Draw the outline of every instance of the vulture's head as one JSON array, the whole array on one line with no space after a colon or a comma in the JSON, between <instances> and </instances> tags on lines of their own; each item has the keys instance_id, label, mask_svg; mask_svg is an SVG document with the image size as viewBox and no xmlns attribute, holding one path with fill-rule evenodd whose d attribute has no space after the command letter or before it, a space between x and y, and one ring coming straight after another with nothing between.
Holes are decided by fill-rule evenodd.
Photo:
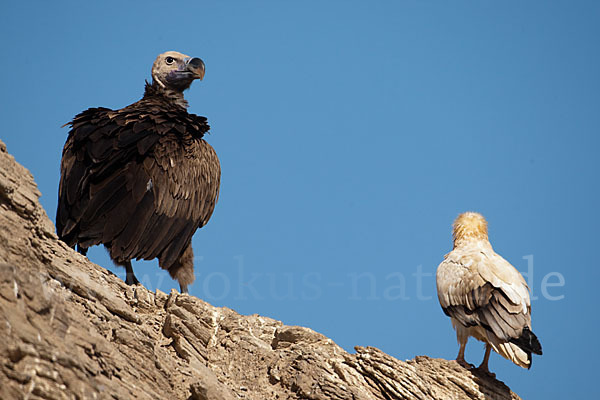
<instances>
[{"instance_id":1,"label":"vulture's head","mask_svg":"<svg viewBox=\"0 0 600 400\"><path fill-rule=\"evenodd\" d=\"M165 89L169 89L178 92L182 92L187 89L195 79L203 79L205 72L205 66L203 61L199 58L193 58L175 51L169 51L159 55L154 62L152 69L152 75L153 81L157 83Z\"/></svg>"},{"instance_id":2,"label":"vulture's head","mask_svg":"<svg viewBox=\"0 0 600 400\"><path fill-rule=\"evenodd\" d=\"M459 242L473 240L488 239L487 223L485 219L481 214L474 212L466 212L459 215L454 222L453 227L453 236L455 245Z\"/></svg>"}]
</instances>

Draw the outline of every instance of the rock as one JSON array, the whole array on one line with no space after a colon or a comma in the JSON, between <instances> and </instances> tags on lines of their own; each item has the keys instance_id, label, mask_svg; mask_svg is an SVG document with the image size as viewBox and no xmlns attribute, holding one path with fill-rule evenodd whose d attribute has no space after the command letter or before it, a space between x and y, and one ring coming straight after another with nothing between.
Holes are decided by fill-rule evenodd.
<instances>
[{"instance_id":1,"label":"rock","mask_svg":"<svg viewBox=\"0 0 600 400\"><path fill-rule=\"evenodd\" d=\"M215 307L197 298L176 293L151 292L140 286L131 287L101 267L94 264L59 241L53 225L38 202L39 192L30 173L8 154L4 144L0 141L0 337L0 399L66 399L111 398L228 400L239 399L349 399L519 399L503 383L487 376L480 376L459 366L455 361L418 357L406 362L398 360L373 347L357 347L354 355L345 351L328 338L308 328L285 325L278 321L257 315L243 316L230 309Z\"/></svg>"},{"instance_id":2,"label":"rock","mask_svg":"<svg viewBox=\"0 0 600 400\"><path fill-rule=\"evenodd\" d=\"M199 380L196 382L191 384L190 387L191 395L190 400L233 400L238 397L231 393L225 384L220 383L212 372L207 367L203 367L206 369L206 373L199 376Z\"/></svg>"}]
</instances>

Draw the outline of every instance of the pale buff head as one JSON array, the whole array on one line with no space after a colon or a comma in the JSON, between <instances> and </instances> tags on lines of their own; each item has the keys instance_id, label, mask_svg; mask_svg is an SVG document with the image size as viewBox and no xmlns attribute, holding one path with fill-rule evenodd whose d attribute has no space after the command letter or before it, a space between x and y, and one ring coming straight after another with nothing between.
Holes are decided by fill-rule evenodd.
<instances>
[{"instance_id":1,"label":"pale buff head","mask_svg":"<svg viewBox=\"0 0 600 400\"><path fill-rule=\"evenodd\" d=\"M466 212L459 215L454 222L453 227L453 231L454 247L461 243L477 240L488 240L487 222L481 214L474 212Z\"/></svg>"},{"instance_id":2,"label":"pale buff head","mask_svg":"<svg viewBox=\"0 0 600 400\"><path fill-rule=\"evenodd\" d=\"M159 55L154 62L152 68L152 76L153 80L164 89L180 92L188 88L195 79L203 79L205 71L205 67L203 61L198 58L192 58L184 54L174 51L169 51Z\"/></svg>"}]
</instances>

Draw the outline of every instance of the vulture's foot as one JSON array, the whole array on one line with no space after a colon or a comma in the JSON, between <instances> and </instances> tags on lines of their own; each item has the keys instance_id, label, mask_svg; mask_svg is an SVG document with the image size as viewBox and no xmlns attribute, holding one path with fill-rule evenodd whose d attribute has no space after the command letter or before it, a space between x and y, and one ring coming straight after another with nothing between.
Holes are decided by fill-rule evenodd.
<instances>
[{"instance_id":1,"label":"vulture's foot","mask_svg":"<svg viewBox=\"0 0 600 400\"><path fill-rule=\"evenodd\" d=\"M131 263L131 261L128 261L124 263L124 265L126 269L126 278L125 283L129 285L136 285L140 284L134 273Z\"/></svg>"},{"instance_id":2,"label":"vulture's foot","mask_svg":"<svg viewBox=\"0 0 600 400\"><path fill-rule=\"evenodd\" d=\"M492 378L496 379L496 374L490 371L489 370L487 366L480 366L476 368L475 369L475 370L478 374L486 376Z\"/></svg>"},{"instance_id":3,"label":"vulture's foot","mask_svg":"<svg viewBox=\"0 0 600 400\"><path fill-rule=\"evenodd\" d=\"M492 348L492 346L488 343L486 343L485 348L486 348L484 358L481 364L476 369L476 371L485 376L489 376L493 378L495 378L495 374L490 372L488 366L489 359Z\"/></svg>"},{"instance_id":4,"label":"vulture's foot","mask_svg":"<svg viewBox=\"0 0 600 400\"><path fill-rule=\"evenodd\" d=\"M76 248L77 252L78 252L84 256L88 255L87 254L88 248L83 247L79 244L76 244Z\"/></svg>"},{"instance_id":5,"label":"vulture's foot","mask_svg":"<svg viewBox=\"0 0 600 400\"><path fill-rule=\"evenodd\" d=\"M471 369L475 366L465 361L464 358L462 359L457 358L456 361L456 362L464 368L467 369Z\"/></svg>"},{"instance_id":6,"label":"vulture's foot","mask_svg":"<svg viewBox=\"0 0 600 400\"><path fill-rule=\"evenodd\" d=\"M125 283L129 285L136 285L140 284L140 283L133 272L131 274L127 273Z\"/></svg>"}]
</instances>

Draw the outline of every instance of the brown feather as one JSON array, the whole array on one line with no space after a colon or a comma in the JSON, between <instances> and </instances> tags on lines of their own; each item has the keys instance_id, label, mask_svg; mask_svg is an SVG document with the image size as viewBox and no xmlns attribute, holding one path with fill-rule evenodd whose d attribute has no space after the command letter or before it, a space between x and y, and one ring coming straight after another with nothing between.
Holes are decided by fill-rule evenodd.
<instances>
[{"instance_id":1,"label":"brown feather","mask_svg":"<svg viewBox=\"0 0 600 400\"><path fill-rule=\"evenodd\" d=\"M191 251L190 242L196 229L205 225L213 213L218 197L220 178L220 166L217 154L202 137L210 130L205 118L188 113L181 103L164 94L160 86L154 83L146 85L144 97L139 101L122 109L91 108L79 114L69 124L71 128L63 152L56 223L58 236L70 246L78 244L86 248L92 245L103 244L108 248L112 259L119 263L135 259L159 258L160 267L170 270L171 276L179 276L172 268L189 268ZM193 281L188 272L179 274L183 277L182 287Z\"/></svg>"}]
</instances>

